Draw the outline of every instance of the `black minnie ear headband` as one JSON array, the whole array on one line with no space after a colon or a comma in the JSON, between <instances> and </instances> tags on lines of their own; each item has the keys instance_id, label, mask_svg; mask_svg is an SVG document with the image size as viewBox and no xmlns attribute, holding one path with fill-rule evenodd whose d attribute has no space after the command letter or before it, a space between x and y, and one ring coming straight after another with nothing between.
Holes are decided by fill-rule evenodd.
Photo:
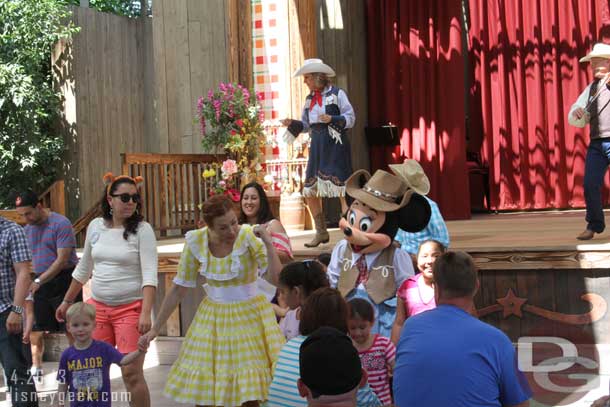
<instances>
[{"instance_id":1,"label":"black minnie ear headband","mask_svg":"<svg viewBox=\"0 0 610 407\"><path fill-rule=\"evenodd\" d=\"M144 181L143 177L139 176L133 177L133 178L127 175L122 175L114 176L110 171L103 176L103 181L106 186L106 195L110 197L110 192L111 186L122 179L131 181L137 186Z\"/></svg>"}]
</instances>

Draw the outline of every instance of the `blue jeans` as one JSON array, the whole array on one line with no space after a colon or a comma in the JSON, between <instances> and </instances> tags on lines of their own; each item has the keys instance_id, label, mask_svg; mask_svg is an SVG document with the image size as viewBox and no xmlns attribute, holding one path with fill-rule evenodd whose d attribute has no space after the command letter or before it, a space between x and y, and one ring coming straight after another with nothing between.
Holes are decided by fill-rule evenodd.
<instances>
[{"instance_id":1,"label":"blue jeans","mask_svg":"<svg viewBox=\"0 0 610 407\"><path fill-rule=\"evenodd\" d=\"M5 374L5 378L11 394L12 401L12 405L16 407L37 407L38 405L35 386L29 372L31 358L29 345L23 345L20 333L19 335L9 334L6 328L6 322L10 309L0 313L0 360Z\"/></svg>"},{"instance_id":2,"label":"blue jeans","mask_svg":"<svg viewBox=\"0 0 610 407\"><path fill-rule=\"evenodd\" d=\"M601 188L610 160L610 138L591 140L587 151L585 167L584 188L586 207L586 213L587 229L597 233L603 232L605 228L605 222L601 197Z\"/></svg>"}]
</instances>

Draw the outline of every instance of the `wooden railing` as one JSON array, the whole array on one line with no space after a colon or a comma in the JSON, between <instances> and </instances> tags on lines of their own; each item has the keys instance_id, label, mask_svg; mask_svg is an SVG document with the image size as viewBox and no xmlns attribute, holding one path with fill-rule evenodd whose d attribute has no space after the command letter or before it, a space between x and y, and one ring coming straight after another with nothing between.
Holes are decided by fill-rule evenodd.
<instances>
[{"instance_id":1,"label":"wooden railing","mask_svg":"<svg viewBox=\"0 0 610 407\"><path fill-rule=\"evenodd\" d=\"M77 247L83 247L85 239L86 233L87 228L90 222L97 217L100 217L102 214L101 206L97 203L92 207L73 224L73 228L77 243Z\"/></svg>"},{"instance_id":2,"label":"wooden railing","mask_svg":"<svg viewBox=\"0 0 610 407\"><path fill-rule=\"evenodd\" d=\"M64 180L58 180L53 183L49 188L39 195L39 200L41 201L43 208L50 208L54 212L64 215L66 214L65 193L65 185Z\"/></svg>"},{"instance_id":3,"label":"wooden railing","mask_svg":"<svg viewBox=\"0 0 610 407\"><path fill-rule=\"evenodd\" d=\"M198 206L209 196L211 180L204 180L201 175L204 170L217 167L219 162L224 158L215 155L199 154L163 154L131 153L122 155L122 173L132 176L142 176L144 180L141 190L143 197L143 217L164 237L168 230L176 230L182 232L196 228L201 218L201 211Z\"/></svg>"}]
</instances>

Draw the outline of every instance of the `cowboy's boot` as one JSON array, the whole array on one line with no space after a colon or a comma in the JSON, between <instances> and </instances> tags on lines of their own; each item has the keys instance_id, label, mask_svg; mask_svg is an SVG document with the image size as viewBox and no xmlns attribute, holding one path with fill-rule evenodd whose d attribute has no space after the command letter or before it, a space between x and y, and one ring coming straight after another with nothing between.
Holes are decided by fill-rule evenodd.
<instances>
[{"instance_id":1,"label":"cowboy's boot","mask_svg":"<svg viewBox=\"0 0 610 407\"><path fill-rule=\"evenodd\" d=\"M306 247L310 248L317 247L320 243L329 243L329 234L326 228L326 224L324 215L321 211L314 218L316 233L312 241L304 244Z\"/></svg>"}]
</instances>

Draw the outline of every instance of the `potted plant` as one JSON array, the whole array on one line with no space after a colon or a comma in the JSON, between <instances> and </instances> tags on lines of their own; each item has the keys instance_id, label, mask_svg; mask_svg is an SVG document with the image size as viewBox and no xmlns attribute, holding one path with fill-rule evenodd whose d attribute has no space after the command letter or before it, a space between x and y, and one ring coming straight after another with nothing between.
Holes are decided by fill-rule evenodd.
<instances>
[{"instance_id":1,"label":"potted plant","mask_svg":"<svg viewBox=\"0 0 610 407\"><path fill-rule=\"evenodd\" d=\"M223 176L217 178L218 182L215 188L220 192L230 194L230 190L239 190L240 183L257 179L262 169L262 153L265 142L265 133L263 123L263 113L259 102L263 95L251 92L241 84L229 83L221 83L216 90L210 90L207 95L198 99L197 111L202 134L202 146L204 150L214 154L225 154L229 159L222 163L218 163L217 168L230 168L229 172L221 170Z\"/></svg>"}]
</instances>

